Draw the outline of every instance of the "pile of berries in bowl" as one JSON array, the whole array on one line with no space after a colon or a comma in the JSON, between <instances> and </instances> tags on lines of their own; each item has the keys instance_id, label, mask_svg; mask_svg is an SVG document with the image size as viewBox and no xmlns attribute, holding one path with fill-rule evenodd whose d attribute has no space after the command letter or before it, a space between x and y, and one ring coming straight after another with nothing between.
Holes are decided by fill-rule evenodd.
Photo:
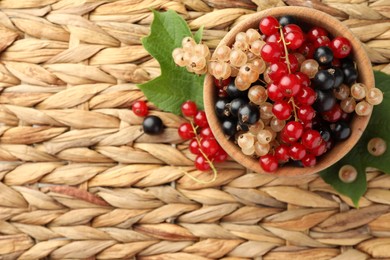
<instances>
[{"instance_id":1,"label":"pile of berries in bowl","mask_svg":"<svg viewBox=\"0 0 390 260\"><path fill-rule=\"evenodd\" d=\"M234 27L222 40L214 52L208 64L208 74L205 81L204 90L205 111L211 128L219 143L231 157L247 168L260 173L273 173L280 176L292 176L315 173L333 164L343 157L357 142L368 123L374 105L379 104L383 100L382 92L375 88L371 64L360 43L345 26L336 19L322 12L302 7L280 7L257 13Z\"/></svg>"}]
</instances>

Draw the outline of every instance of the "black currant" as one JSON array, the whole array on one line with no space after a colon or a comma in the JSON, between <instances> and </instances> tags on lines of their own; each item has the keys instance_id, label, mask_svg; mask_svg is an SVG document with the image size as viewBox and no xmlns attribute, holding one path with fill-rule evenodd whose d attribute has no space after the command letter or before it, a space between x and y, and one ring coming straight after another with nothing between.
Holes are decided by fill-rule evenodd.
<instances>
[{"instance_id":1,"label":"black currant","mask_svg":"<svg viewBox=\"0 0 390 260\"><path fill-rule=\"evenodd\" d=\"M230 137L229 138L234 136L236 134L237 130L237 124L236 120L235 120L231 118L227 118L223 120L221 124L222 128L222 130L226 136Z\"/></svg>"},{"instance_id":2,"label":"black currant","mask_svg":"<svg viewBox=\"0 0 390 260\"><path fill-rule=\"evenodd\" d=\"M329 110L335 105L336 101L336 99L331 91L326 91L316 90L317 96L317 98L313 106L317 112L324 112Z\"/></svg>"},{"instance_id":3,"label":"black currant","mask_svg":"<svg viewBox=\"0 0 390 260\"><path fill-rule=\"evenodd\" d=\"M152 115L151 115L144 118L142 126L143 126L143 130L146 134L153 135L157 135L162 133L164 129L164 126L162 121L159 117Z\"/></svg>"},{"instance_id":4,"label":"black currant","mask_svg":"<svg viewBox=\"0 0 390 260\"><path fill-rule=\"evenodd\" d=\"M344 121L337 121L332 127L332 132L333 136L336 141L342 141L347 139L351 134L351 129L348 123Z\"/></svg>"},{"instance_id":5,"label":"black currant","mask_svg":"<svg viewBox=\"0 0 390 260\"><path fill-rule=\"evenodd\" d=\"M329 72L329 70L319 70L316 74L314 78L313 77L314 88L322 90L327 90L332 89L335 83L335 79L334 75Z\"/></svg>"},{"instance_id":6,"label":"black currant","mask_svg":"<svg viewBox=\"0 0 390 260\"><path fill-rule=\"evenodd\" d=\"M333 52L328 46L321 46L316 49L313 56L316 61L321 65L328 65L332 62L334 57Z\"/></svg>"},{"instance_id":7,"label":"black currant","mask_svg":"<svg viewBox=\"0 0 390 260\"><path fill-rule=\"evenodd\" d=\"M329 73L331 73L334 77L334 83L333 88L337 88L343 83L344 79L344 74L341 69L336 67L331 67L333 68L328 69Z\"/></svg>"},{"instance_id":8,"label":"black currant","mask_svg":"<svg viewBox=\"0 0 390 260\"><path fill-rule=\"evenodd\" d=\"M284 27L285 25L292 24L296 24L296 20L295 17L294 17L290 15L284 15L279 18L279 24Z\"/></svg>"},{"instance_id":9,"label":"black currant","mask_svg":"<svg viewBox=\"0 0 390 260\"><path fill-rule=\"evenodd\" d=\"M259 120L260 116L260 111L258 106L251 103L247 103L239 108L238 113L238 119L241 124L248 124L250 125L255 123Z\"/></svg>"},{"instance_id":10,"label":"black currant","mask_svg":"<svg viewBox=\"0 0 390 260\"><path fill-rule=\"evenodd\" d=\"M236 98L232 100L227 106L228 107L231 114L232 115L236 117L237 117L238 113L240 107L248 103L244 98Z\"/></svg>"},{"instance_id":11,"label":"black currant","mask_svg":"<svg viewBox=\"0 0 390 260\"><path fill-rule=\"evenodd\" d=\"M357 70L353 67L346 67L342 69L344 76L344 83L348 85L349 85L353 84L356 80L358 76L358 74Z\"/></svg>"},{"instance_id":12,"label":"black currant","mask_svg":"<svg viewBox=\"0 0 390 260\"><path fill-rule=\"evenodd\" d=\"M351 67L355 67L355 64L353 60L349 58L345 58L341 60L341 68Z\"/></svg>"},{"instance_id":13,"label":"black currant","mask_svg":"<svg viewBox=\"0 0 390 260\"><path fill-rule=\"evenodd\" d=\"M218 118L222 118L226 117L230 115L230 112L227 105L229 103L228 99L224 98L218 98L215 104L215 111Z\"/></svg>"},{"instance_id":14,"label":"black currant","mask_svg":"<svg viewBox=\"0 0 390 260\"><path fill-rule=\"evenodd\" d=\"M234 98L243 97L247 97L247 91L241 91L238 89L237 88L234 82L234 80L233 80L227 85L226 90L226 91L229 97Z\"/></svg>"},{"instance_id":15,"label":"black currant","mask_svg":"<svg viewBox=\"0 0 390 260\"><path fill-rule=\"evenodd\" d=\"M327 125L324 124L322 125L316 129L321 135L322 139L327 142L330 140L332 135L331 130Z\"/></svg>"}]
</instances>

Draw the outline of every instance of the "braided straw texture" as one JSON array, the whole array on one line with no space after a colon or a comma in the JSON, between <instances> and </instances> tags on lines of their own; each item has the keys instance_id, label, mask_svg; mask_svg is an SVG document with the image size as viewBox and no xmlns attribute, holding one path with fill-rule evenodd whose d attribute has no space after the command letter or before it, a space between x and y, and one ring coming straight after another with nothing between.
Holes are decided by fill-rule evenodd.
<instances>
[{"instance_id":1,"label":"braided straw texture","mask_svg":"<svg viewBox=\"0 0 390 260\"><path fill-rule=\"evenodd\" d=\"M149 34L152 18L151 9L163 10L172 9L183 15L193 30L205 25L204 41L214 48L230 27L255 11L282 5L310 6L339 18L362 40L376 69L390 74L390 8L388 0L326 0L322 1L288 0L284 2L276 0L175 0L1 0L0 8L0 181L0 259L189 259L193 260L214 259L328 259L347 260L390 258L390 176L376 171L367 172L369 189L360 202L360 209L354 209L349 199L338 194L317 176L292 179L284 179L250 173L231 160L219 166L219 175L215 182L205 185L194 182L184 172L203 179L210 178L210 174L196 171L188 147L177 135L177 127L184 120L177 116L159 111L152 106L152 114L160 116L167 127L163 135L156 137L143 134L140 127L142 120L129 109L133 101L146 99L136 85L159 75L159 64L141 47L140 38Z\"/></svg>"}]
</instances>

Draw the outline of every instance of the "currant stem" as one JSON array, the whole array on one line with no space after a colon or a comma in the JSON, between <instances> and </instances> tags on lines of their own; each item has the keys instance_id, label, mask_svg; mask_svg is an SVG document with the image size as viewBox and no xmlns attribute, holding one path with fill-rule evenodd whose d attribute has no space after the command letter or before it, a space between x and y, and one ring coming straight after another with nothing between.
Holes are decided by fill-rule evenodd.
<instances>
[{"instance_id":1,"label":"currant stem","mask_svg":"<svg viewBox=\"0 0 390 260\"><path fill-rule=\"evenodd\" d=\"M295 121L298 121L298 118L296 108L300 108L295 104L294 98L292 97L291 97L288 102L289 103L291 103L293 108L294 116Z\"/></svg>"},{"instance_id":2,"label":"currant stem","mask_svg":"<svg viewBox=\"0 0 390 260\"><path fill-rule=\"evenodd\" d=\"M215 181L218 175L218 173L213 163L203 151L202 152L201 145L201 141L197 134L196 133L196 128L193 123L194 122L190 121L192 128L195 134L195 138L198 144L199 150L199 151L206 160L210 167L213 172L213 177L212 179L208 181L204 181L197 178L186 172L184 172L187 176L196 182L202 184L207 184L211 183Z\"/></svg>"}]
</instances>

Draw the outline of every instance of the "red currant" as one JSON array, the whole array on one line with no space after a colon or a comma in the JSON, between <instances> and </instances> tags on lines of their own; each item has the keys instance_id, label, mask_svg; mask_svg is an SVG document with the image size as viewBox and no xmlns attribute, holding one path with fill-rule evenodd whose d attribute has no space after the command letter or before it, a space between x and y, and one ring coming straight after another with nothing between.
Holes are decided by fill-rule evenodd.
<instances>
[{"instance_id":1,"label":"red currant","mask_svg":"<svg viewBox=\"0 0 390 260\"><path fill-rule=\"evenodd\" d=\"M214 136L212 132L210 127L204 127L206 128L202 128L200 131L200 134L201 138L214 138Z\"/></svg>"},{"instance_id":2,"label":"red currant","mask_svg":"<svg viewBox=\"0 0 390 260\"><path fill-rule=\"evenodd\" d=\"M299 67L299 63L298 60L296 56L292 54L288 54L288 56L290 64L290 68L291 72L295 72L298 71ZM286 60L285 62L287 62Z\"/></svg>"},{"instance_id":3,"label":"red currant","mask_svg":"<svg viewBox=\"0 0 390 260\"><path fill-rule=\"evenodd\" d=\"M287 25L283 27L283 33L286 34L290 32L293 32L294 31L302 33L302 30L298 25L294 24L287 24Z\"/></svg>"},{"instance_id":4,"label":"red currant","mask_svg":"<svg viewBox=\"0 0 390 260\"><path fill-rule=\"evenodd\" d=\"M273 83L271 83L267 85L267 92L269 99L271 99L273 101L278 101L283 99L284 97L284 96L279 87Z\"/></svg>"},{"instance_id":5,"label":"red currant","mask_svg":"<svg viewBox=\"0 0 390 260\"><path fill-rule=\"evenodd\" d=\"M320 27L313 27L306 34L308 39L313 42L318 38L322 36L328 36L328 34L326 30L324 28Z\"/></svg>"},{"instance_id":6,"label":"red currant","mask_svg":"<svg viewBox=\"0 0 390 260\"><path fill-rule=\"evenodd\" d=\"M282 55L283 55L283 51L280 45L276 43L274 43L270 42L272 43L267 43L262 47L261 52L261 56L265 62L275 62L279 61Z\"/></svg>"},{"instance_id":7,"label":"red currant","mask_svg":"<svg viewBox=\"0 0 390 260\"><path fill-rule=\"evenodd\" d=\"M283 129L283 134L285 134L288 138L290 142L296 141L302 136L303 130L303 125L299 122L295 121L291 121L287 123Z\"/></svg>"},{"instance_id":8,"label":"red currant","mask_svg":"<svg viewBox=\"0 0 390 260\"><path fill-rule=\"evenodd\" d=\"M194 117L194 123L198 126L202 128L207 127L208 125L208 123L206 115L204 111L198 111Z\"/></svg>"},{"instance_id":9,"label":"red currant","mask_svg":"<svg viewBox=\"0 0 390 260\"><path fill-rule=\"evenodd\" d=\"M313 42L314 46L315 50L316 49L322 46L329 46L330 42L330 39L326 36L322 36L320 37L319 37Z\"/></svg>"},{"instance_id":10,"label":"red currant","mask_svg":"<svg viewBox=\"0 0 390 260\"><path fill-rule=\"evenodd\" d=\"M268 75L271 80L275 82L278 82L282 76L283 76L288 73L288 69L286 64L283 62L278 62L274 63L271 63L269 67L269 70Z\"/></svg>"},{"instance_id":11,"label":"red currant","mask_svg":"<svg viewBox=\"0 0 390 260\"><path fill-rule=\"evenodd\" d=\"M313 149L310 149L309 152L310 153L317 157L325 153L327 149L327 143L324 141L322 141L319 146Z\"/></svg>"},{"instance_id":12,"label":"red currant","mask_svg":"<svg viewBox=\"0 0 390 260\"><path fill-rule=\"evenodd\" d=\"M288 146L284 144L280 144L279 146L275 148L275 154L274 154L276 158L277 158L279 163L284 163L288 162L289 158L289 148Z\"/></svg>"},{"instance_id":13,"label":"red currant","mask_svg":"<svg viewBox=\"0 0 390 260\"><path fill-rule=\"evenodd\" d=\"M339 36L339 37L334 38L329 45L333 52L334 56L335 57L341 59L346 57L350 54L352 47L350 42L347 38Z\"/></svg>"},{"instance_id":14,"label":"red currant","mask_svg":"<svg viewBox=\"0 0 390 260\"><path fill-rule=\"evenodd\" d=\"M191 124L186 122L181 124L178 129L178 133L181 138L185 140L188 140L193 138L197 135L194 132L193 128Z\"/></svg>"},{"instance_id":15,"label":"red currant","mask_svg":"<svg viewBox=\"0 0 390 260\"><path fill-rule=\"evenodd\" d=\"M275 172L278 168L278 161L276 157L272 155L268 154L260 157L259 160L260 165L264 171L269 172Z\"/></svg>"},{"instance_id":16,"label":"red currant","mask_svg":"<svg viewBox=\"0 0 390 260\"><path fill-rule=\"evenodd\" d=\"M311 84L310 78L305 74L301 72L298 72L294 74L299 78L301 86L303 87L306 86L304 87L309 87Z\"/></svg>"},{"instance_id":17,"label":"red currant","mask_svg":"<svg viewBox=\"0 0 390 260\"><path fill-rule=\"evenodd\" d=\"M341 117L343 113L343 112L339 104L337 102L330 110L323 112L322 113L322 118L326 121L334 123L334 122L338 121Z\"/></svg>"},{"instance_id":18,"label":"red currant","mask_svg":"<svg viewBox=\"0 0 390 260\"><path fill-rule=\"evenodd\" d=\"M301 142L307 149L314 149L318 147L323 141L321 135L318 131L310 129L308 129L304 131L302 135Z\"/></svg>"},{"instance_id":19,"label":"red currant","mask_svg":"<svg viewBox=\"0 0 390 260\"><path fill-rule=\"evenodd\" d=\"M299 109L297 111L297 115L300 120L304 122L306 122L310 121L314 118L315 114L315 109L308 105L300 105Z\"/></svg>"},{"instance_id":20,"label":"red currant","mask_svg":"<svg viewBox=\"0 0 390 260\"><path fill-rule=\"evenodd\" d=\"M301 161L304 167L312 167L316 165L316 157L312 154L306 154L306 155Z\"/></svg>"},{"instance_id":21,"label":"red currant","mask_svg":"<svg viewBox=\"0 0 390 260\"><path fill-rule=\"evenodd\" d=\"M278 32L280 26L278 21L275 17L269 16L262 19L261 20L259 24L259 28L260 30L263 34L268 36L277 32Z\"/></svg>"},{"instance_id":22,"label":"red currant","mask_svg":"<svg viewBox=\"0 0 390 260\"><path fill-rule=\"evenodd\" d=\"M284 75L280 80L278 84L278 86L281 90L285 97L290 97L294 96L300 91L301 87L299 78L294 74L286 74L288 75Z\"/></svg>"},{"instance_id":23,"label":"red currant","mask_svg":"<svg viewBox=\"0 0 390 260\"><path fill-rule=\"evenodd\" d=\"M285 39L286 43L288 43L288 48L292 50L298 49L303 43L304 41L304 37L302 32L298 31L292 31L287 33L286 32Z\"/></svg>"},{"instance_id":24,"label":"red currant","mask_svg":"<svg viewBox=\"0 0 390 260\"><path fill-rule=\"evenodd\" d=\"M310 105L314 104L317 95L315 91L311 88L310 87L302 86L300 90L295 97L294 97L297 102L297 103L301 104Z\"/></svg>"},{"instance_id":25,"label":"red currant","mask_svg":"<svg viewBox=\"0 0 390 260\"><path fill-rule=\"evenodd\" d=\"M215 154L212 159L214 160L212 161L218 163L226 161L228 156L226 152L221 148L215 153Z\"/></svg>"},{"instance_id":26,"label":"red currant","mask_svg":"<svg viewBox=\"0 0 390 260\"><path fill-rule=\"evenodd\" d=\"M198 170L202 171L206 171L210 169L210 165L203 155L200 154L196 157L195 162L195 166Z\"/></svg>"},{"instance_id":27,"label":"red currant","mask_svg":"<svg viewBox=\"0 0 390 260\"><path fill-rule=\"evenodd\" d=\"M298 50L298 52L305 56L306 59L312 59L314 54L315 49L313 43L306 41L305 41Z\"/></svg>"},{"instance_id":28,"label":"red currant","mask_svg":"<svg viewBox=\"0 0 390 260\"><path fill-rule=\"evenodd\" d=\"M270 35L266 38L265 42L268 43L276 43L282 48L283 48L283 44L281 40L280 34L278 31L277 33Z\"/></svg>"},{"instance_id":29,"label":"red currant","mask_svg":"<svg viewBox=\"0 0 390 260\"><path fill-rule=\"evenodd\" d=\"M279 100L275 102L272 108L272 113L273 111L274 116L280 120L286 120L291 116L292 108L288 102L281 100Z\"/></svg>"},{"instance_id":30,"label":"red currant","mask_svg":"<svg viewBox=\"0 0 390 260\"><path fill-rule=\"evenodd\" d=\"M146 116L148 114L149 110L147 105L145 101L139 101L141 100L137 101L132 105L132 111L133 111L135 115L142 117Z\"/></svg>"},{"instance_id":31,"label":"red currant","mask_svg":"<svg viewBox=\"0 0 390 260\"><path fill-rule=\"evenodd\" d=\"M213 138L205 138L200 141L201 148L204 153L209 157L211 157L216 154L216 153L220 148L220 147L217 141Z\"/></svg>"},{"instance_id":32,"label":"red currant","mask_svg":"<svg viewBox=\"0 0 390 260\"><path fill-rule=\"evenodd\" d=\"M199 144L197 140L195 139L197 138L195 138L191 140L189 144L189 151L193 154L197 155L200 154L199 148Z\"/></svg>"},{"instance_id":33,"label":"red currant","mask_svg":"<svg viewBox=\"0 0 390 260\"><path fill-rule=\"evenodd\" d=\"M189 100L185 102L181 105L181 111L183 115L184 116L188 117L192 117L196 115L197 111L198 112L196 103L192 101Z\"/></svg>"},{"instance_id":34,"label":"red currant","mask_svg":"<svg viewBox=\"0 0 390 260\"><path fill-rule=\"evenodd\" d=\"M294 142L296 143L291 144L291 146L289 148L289 155L291 159L295 160L299 160L303 159L306 155L306 150L304 146L300 143Z\"/></svg>"},{"instance_id":35,"label":"red currant","mask_svg":"<svg viewBox=\"0 0 390 260\"><path fill-rule=\"evenodd\" d=\"M231 81L231 77L226 78L228 79L223 80L215 78L214 79L214 83L216 87L220 89L228 85Z\"/></svg>"}]
</instances>

